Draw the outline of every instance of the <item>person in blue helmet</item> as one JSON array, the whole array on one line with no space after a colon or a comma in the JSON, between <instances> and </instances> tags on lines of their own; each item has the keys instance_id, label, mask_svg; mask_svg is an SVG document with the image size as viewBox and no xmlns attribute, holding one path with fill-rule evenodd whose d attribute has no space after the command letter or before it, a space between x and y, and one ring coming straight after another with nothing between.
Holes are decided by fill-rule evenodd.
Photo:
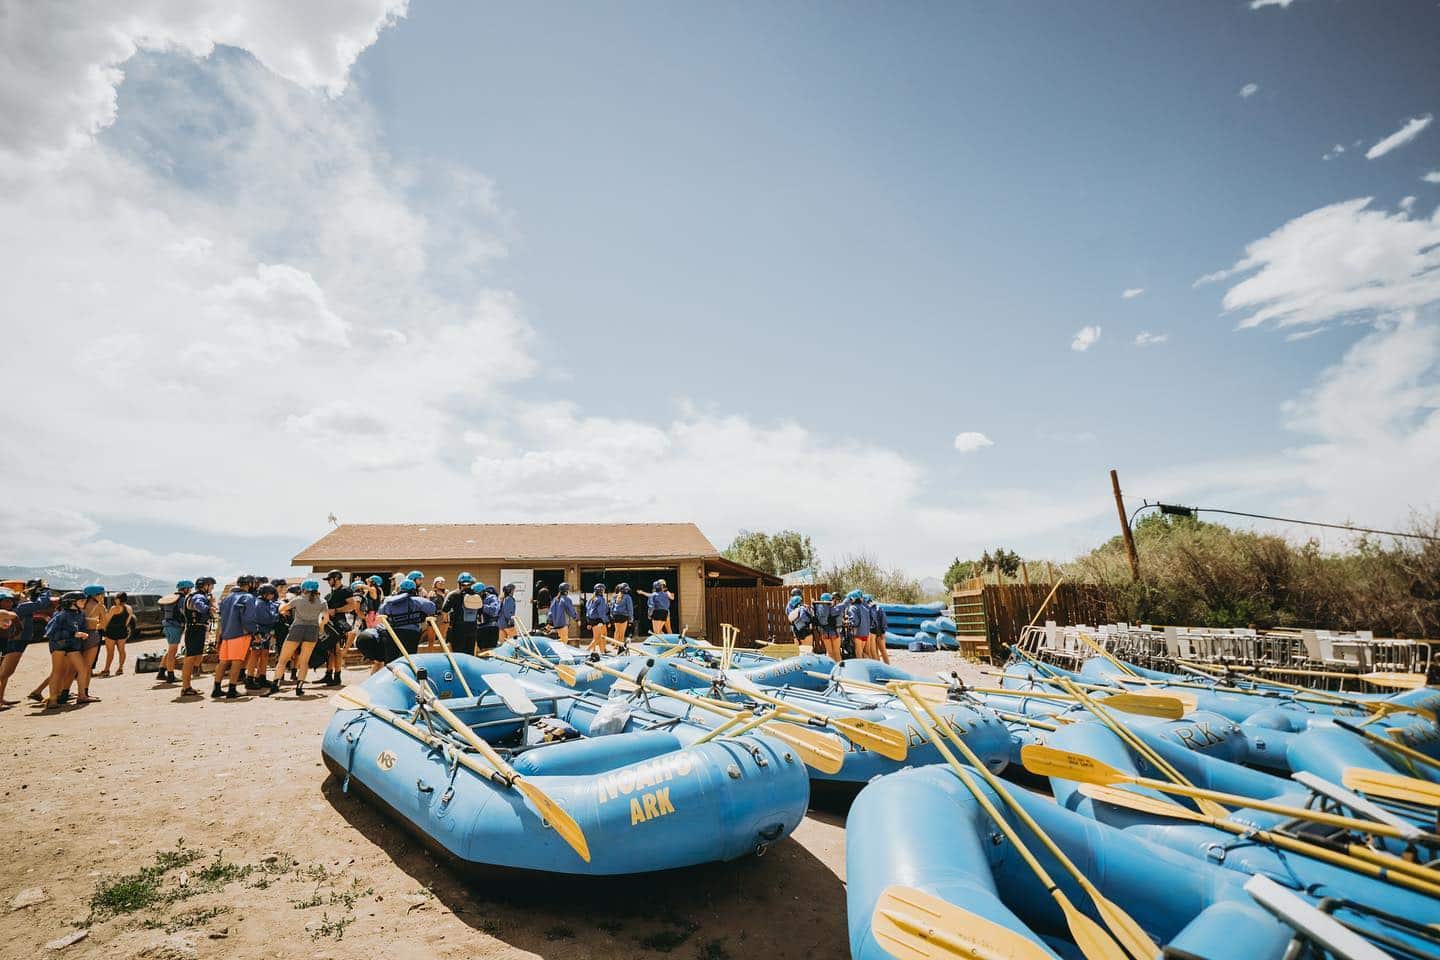
<instances>
[{"instance_id":1,"label":"person in blue helmet","mask_svg":"<svg viewBox=\"0 0 1440 960\"><path fill-rule=\"evenodd\" d=\"M319 641L323 623L329 614L327 604L320 594L321 586L317 579L306 579L300 584L299 593L288 597L279 608L279 613L291 617L291 623L277 661L275 677L270 683L271 693L278 692L287 665L292 665L295 682L294 693L298 698L305 695L304 685L307 680L312 655Z\"/></svg>"},{"instance_id":2,"label":"person in blue helmet","mask_svg":"<svg viewBox=\"0 0 1440 960\"><path fill-rule=\"evenodd\" d=\"M812 639L815 633L813 611L804 603L803 596L798 594L792 594L787 603L787 610L786 615L794 636L797 643L803 643L808 640L812 640L812 652L815 644Z\"/></svg>"},{"instance_id":3,"label":"person in blue helmet","mask_svg":"<svg viewBox=\"0 0 1440 960\"><path fill-rule=\"evenodd\" d=\"M85 621L84 631L87 635L82 644L82 652L88 661L90 672L94 672L100 649L104 644L104 630L108 617L110 608L106 602L106 588L99 584L90 584L82 588L83 599L79 608Z\"/></svg>"},{"instance_id":4,"label":"person in blue helmet","mask_svg":"<svg viewBox=\"0 0 1440 960\"><path fill-rule=\"evenodd\" d=\"M635 591L647 599L647 615L650 621L652 634L661 634L671 632L670 616L674 595L669 589L666 581L662 578L653 582L651 592Z\"/></svg>"},{"instance_id":5,"label":"person in blue helmet","mask_svg":"<svg viewBox=\"0 0 1440 960\"><path fill-rule=\"evenodd\" d=\"M411 579L416 585L416 589L413 594L418 598L428 598L428 591L426 590L423 571L418 570L413 570L406 574L405 579Z\"/></svg>"},{"instance_id":6,"label":"person in blue helmet","mask_svg":"<svg viewBox=\"0 0 1440 960\"><path fill-rule=\"evenodd\" d=\"M90 664L84 652L88 639L84 614L80 606L86 599L85 593L72 591L61 595L59 611L52 616L45 629L45 637L49 644L52 660L52 669L49 684L49 694L44 704L44 710L58 709L59 694L67 690L73 679L79 681L77 704L99 702L99 698L89 696L89 684L91 676Z\"/></svg>"},{"instance_id":7,"label":"person in blue helmet","mask_svg":"<svg viewBox=\"0 0 1440 960\"><path fill-rule=\"evenodd\" d=\"M246 663L246 687L259 689L264 696L273 693L278 687L268 679L269 660L276 625L280 622L278 591L274 585L267 582L257 588L255 600L249 606L245 614L245 627L251 638L251 651Z\"/></svg>"},{"instance_id":8,"label":"person in blue helmet","mask_svg":"<svg viewBox=\"0 0 1440 960\"><path fill-rule=\"evenodd\" d=\"M629 583L620 583L617 587L609 606L609 618L614 627L614 640L623 650L626 640L626 635L629 625L634 618L634 604Z\"/></svg>"},{"instance_id":9,"label":"person in blue helmet","mask_svg":"<svg viewBox=\"0 0 1440 960\"><path fill-rule=\"evenodd\" d=\"M865 593L863 599L870 610L872 622L872 637L871 650L873 657L887 664L889 660L886 639L888 631L888 615L880 604L876 602L871 594Z\"/></svg>"},{"instance_id":10,"label":"person in blue helmet","mask_svg":"<svg viewBox=\"0 0 1440 960\"><path fill-rule=\"evenodd\" d=\"M852 590L846 596L846 604L842 616L842 631L848 634L854 645L854 655L859 658L871 658L869 650L872 630L873 626L869 609L863 601L863 593L859 590Z\"/></svg>"},{"instance_id":11,"label":"person in blue helmet","mask_svg":"<svg viewBox=\"0 0 1440 960\"><path fill-rule=\"evenodd\" d=\"M578 621L578 614L573 600L570 595L570 584L563 582L557 586L557 592L548 609L548 623L551 628L561 640L567 640L569 636L569 627L572 622Z\"/></svg>"},{"instance_id":12,"label":"person in blue helmet","mask_svg":"<svg viewBox=\"0 0 1440 960\"><path fill-rule=\"evenodd\" d=\"M495 588L478 581L472 587L472 593L480 598L479 616L476 633L476 645L478 650L491 650L498 646L499 638L500 599Z\"/></svg>"},{"instance_id":13,"label":"person in blue helmet","mask_svg":"<svg viewBox=\"0 0 1440 960\"><path fill-rule=\"evenodd\" d=\"M602 581L594 585L592 593L585 603L586 624L592 637L586 648L587 652L606 653L607 647L609 616L609 606L605 591L606 587Z\"/></svg>"},{"instance_id":14,"label":"person in blue helmet","mask_svg":"<svg viewBox=\"0 0 1440 960\"><path fill-rule=\"evenodd\" d=\"M841 657L839 630L839 612L836 607L832 593L825 592L820 595L813 608L813 614L815 626L815 633L819 646L814 652L825 654L838 663Z\"/></svg>"},{"instance_id":15,"label":"person in blue helmet","mask_svg":"<svg viewBox=\"0 0 1440 960\"><path fill-rule=\"evenodd\" d=\"M499 639L503 642L516 636L518 632L516 625L516 601L514 596L516 589L516 584L512 583L503 584L499 604Z\"/></svg>"},{"instance_id":16,"label":"person in blue helmet","mask_svg":"<svg viewBox=\"0 0 1440 960\"><path fill-rule=\"evenodd\" d=\"M157 677L157 683L175 683L178 679L175 672L184 630L183 606L195 586L194 581L187 579L177 580L175 592L167 597L162 597L160 603L162 629L167 646Z\"/></svg>"},{"instance_id":17,"label":"person in blue helmet","mask_svg":"<svg viewBox=\"0 0 1440 960\"><path fill-rule=\"evenodd\" d=\"M407 652L412 655L418 652L420 637L426 618L436 615L436 608L433 602L417 595L421 585L408 577L399 584L399 592L382 601L379 612L385 642L391 645L382 663L400 655L393 645L388 632L383 631L383 625L387 623Z\"/></svg>"},{"instance_id":18,"label":"person in blue helmet","mask_svg":"<svg viewBox=\"0 0 1440 960\"><path fill-rule=\"evenodd\" d=\"M182 635L184 650L182 665L180 697L193 697L202 695L192 685L192 678L201 668L207 635L216 612L212 594L216 581L213 577L203 576L196 579L194 590L188 594L181 610L183 625Z\"/></svg>"},{"instance_id":19,"label":"person in blue helmet","mask_svg":"<svg viewBox=\"0 0 1440 960\"><path fill-rule=\"evenodd\" d=\"M477 598L471 590L476 581L473 575L468 572L461 572L457 578L457 588L444 597L440 608L445 617L446 629L445 638L452 651L458 654L474 655L480 608L483 604L483 598Z\"/></svg>"},{"instance_id":20,"label":"person in blue helmet","mask_svg":"<svg viewBox=\"0 0 1440 960\"><path fill-rule=\"evenodd\" d=\"M238 576L234 586L220 601L218 606L219 626L219 642L217 650L217 663L213 678L212 698L236 699L240 696L238 687L241 675L250 656L251 635L246 630L247 611L254 600L254 579L250 574ZM223 686L228 677L228 689Z\"/></svg>"}]
</instances>

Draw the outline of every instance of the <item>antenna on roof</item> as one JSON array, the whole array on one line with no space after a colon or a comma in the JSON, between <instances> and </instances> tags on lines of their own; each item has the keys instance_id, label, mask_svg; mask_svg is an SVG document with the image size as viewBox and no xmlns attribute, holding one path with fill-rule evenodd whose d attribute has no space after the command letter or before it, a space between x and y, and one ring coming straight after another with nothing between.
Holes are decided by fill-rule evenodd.
<instances>
[{"instance_id":1,"label":"antenna on roof","mask_svg":"<svg viewBox=\"0 0 1440 960\"><path fill-rule=\"evenodd\" d=\"M338 526L338 519L334 513L330 512L327 518L327 522L333 525Z\"/></svg>"}]
</instances>

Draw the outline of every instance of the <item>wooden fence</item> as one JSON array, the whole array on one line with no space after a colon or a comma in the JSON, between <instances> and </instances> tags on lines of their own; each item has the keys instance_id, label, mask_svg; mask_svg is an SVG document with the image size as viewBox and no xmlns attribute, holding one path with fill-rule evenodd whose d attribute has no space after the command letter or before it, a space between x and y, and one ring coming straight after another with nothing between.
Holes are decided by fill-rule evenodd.
<instances>
[{"instance_id":1,"label":"wooden fence","mask_svg":"<svg viewBox=\"0 0 1440 960\"><path fill-rule=\"evenodd\" d=\"M707 634L717 643L721 623L731 623L739 629L739 643L743 646L758 646L767 642L790 642L793 637L786 614L786 608L793 586L707 586L705 593ZM824 585L805 585L800 587L805 602L811 604L828 588Z\"/></svg>"},{"instance_id":2,"label":"wooden fence","mask_svg":"<svg viewBox=\"0 0 1440 960\"><path fill-rule=\"evenodd\" d=\"M999 661L1008 656L1005 646L1018 640L1021 632L1040 609L1051 589L1050 584L986 584L982 586L967 584L952 593L952 609L959 625L964 614L965 633L979 634L980 620L976 610L976 600L983 606L983 633L989 640L991 656ZM1061 624L1098 624L1113 619L1100 589L1094 585L1062 583L1038 620L1042 624L1049 619Z\"/></svg>"}]
</instances>

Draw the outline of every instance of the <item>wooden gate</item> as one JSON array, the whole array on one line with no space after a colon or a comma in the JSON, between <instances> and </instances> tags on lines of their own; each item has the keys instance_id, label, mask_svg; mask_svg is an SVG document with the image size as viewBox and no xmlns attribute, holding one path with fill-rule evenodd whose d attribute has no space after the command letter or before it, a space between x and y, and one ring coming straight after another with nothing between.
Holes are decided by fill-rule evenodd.
<instances>
[{"instance_id":1,"label":"wooden gate","mask_svg":"<svg viewBox=\"0 0 1440 960\"><path fill-rule=\"evenodd\" d=\"M740 630L739 641L740 646L753 647L769 642L791 642L793 637L785 611L793 586L707 586L705 591L707 632L718 638L720 623L731 623ZM799 587L805 603L812 604L828 588L823 585L803 585Z\"/></svg>"},{"instance_id":2,"label":"wooden gate","mask_svg":"<svg viewBox=\"0 0 1440 960\"><path fill-rule=\"evenodd\" d=\"M952 596L958 626L962 593L967 603L969 622L983 626L982 634L988 639L993 662L1003 662L1009 655L1006 646L1017 641L1023 629L1040 609L1050 591L1049 585L987 584L978 590L956 589ZM1103 623L1113 619L1101 587L1087 584L1061 583L1039 619L1040 624L1050 620L1063 625ZM982 609L977 612L972 609L977 595ZM972 632L963 627L958 631L963 634Z\"/></svg>"}]
</instances>

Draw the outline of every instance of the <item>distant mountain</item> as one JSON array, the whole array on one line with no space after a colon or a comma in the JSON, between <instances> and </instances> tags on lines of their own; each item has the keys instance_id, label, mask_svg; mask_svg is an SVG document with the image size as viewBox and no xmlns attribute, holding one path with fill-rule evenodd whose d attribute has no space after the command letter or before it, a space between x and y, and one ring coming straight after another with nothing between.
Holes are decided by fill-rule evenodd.
<instances>
[{"instance_id":1,"label":"distant mountain","mask_svg":"<svg viewBox=\"0 0 1440 960\"><path fill-rule=\"evenodd\" d=\"M96 583L104 585L110 592L123 591L136 594L164 594L173 589L173 583L136 573L118 574L103 574L93 570L62 564L34 567L0 566L0 580L28 580L42 577L54 588L67 589L72 588L77 589L87 584Z\"/></svg>"}]
</instances>

